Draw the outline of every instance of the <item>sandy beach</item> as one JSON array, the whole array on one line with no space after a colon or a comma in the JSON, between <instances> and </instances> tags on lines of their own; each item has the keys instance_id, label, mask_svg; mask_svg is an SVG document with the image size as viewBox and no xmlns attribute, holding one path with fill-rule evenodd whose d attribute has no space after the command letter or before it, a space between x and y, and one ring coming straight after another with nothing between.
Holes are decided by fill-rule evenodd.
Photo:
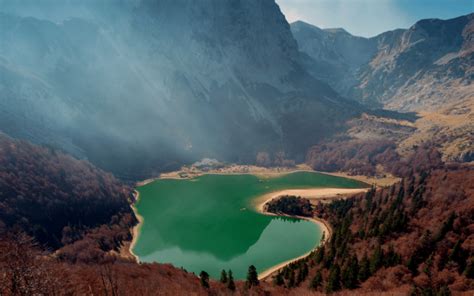
<instances>
[{"instance_id":1,"label":"sandy beach","mask_svg":"<svg viewBox=\"0 0 474 296\"><path fill-rule=\"evenodd\" d=\"M132 230L132 240L128 247L124 246L128 251L129 252L125 256L129 255L128 256L128 257L132 256L137 263L139 263L139 257L135 254L133 253L133 249L137 242L139 237L140 231L142 225L144 220L143 218L138 212L135 206L135 205L139 200L140 196L138 191L134 189L133 195L134 193L135 201L133 205L132 204L132 209L138 221L137 225L134 226Z\"/></svg>"},{"instance_id":2,"label":"sandy beach","mask_svg":"<svg viewBox=\"0 0 474 296\"><path fill-rule=\"evenodd\" d=\"M336 198L341 198L358 193L365 192L370 188L357 188L353 189L343 188L311 188L309 189L295 189L283 190L275 192L268 193L254 200L254 205L257 210L262 213L264 212L264 205L271 200L278 197L286 195L297 196L303 197L313 201L323 201L330 200Z\"/></svg>"},{"instance_id":3,"label":"sandy beach","mask_svg":"<svg viewBox=\"0 0 474 296\"><path fill-rule=\"evenodd\" d=\"M269 193L255 199L253 206L259 212L266 215L281 216L265 211L264 207L266 203L281 196L288 195L300 196L312 200L328 200L338 198L342 198L346 196L362 192L366 192L369 188L346 189L348 188L313 188L311 189L299 189L283 190ZM318 244L313 250L300 256L281 263L259 273L259 279L264 280L270 277L274 273L287 265L306 257L315 249L320 245ZM316 224L320 227L325 238L325 242L330 240L332 235L332 228L327 222L321 219L313 217L313 218L298 216L293 216L298 218L310 221Z\"/></svg>"}]
</instances>

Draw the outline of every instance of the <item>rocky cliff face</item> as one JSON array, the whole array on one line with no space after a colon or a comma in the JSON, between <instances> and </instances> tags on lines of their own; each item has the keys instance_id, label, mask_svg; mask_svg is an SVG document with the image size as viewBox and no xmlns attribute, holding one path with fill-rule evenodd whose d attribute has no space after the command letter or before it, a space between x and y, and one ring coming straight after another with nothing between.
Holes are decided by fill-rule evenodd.
<instances>
[{"instance_id":1,"label":"rocky cliff face","mask_svg":"<svg viewBox=\"0 0 474 296\"><path fill-rule=\"evenodd\" d=\"M291 27L300 49L306 57L305 67L315 76L325 81L346 96L365 104L370 108L382 107L398 111L417 111L420 118L413 123L414 133L395 139L400 142L398 150L403 155L415 147L427 142L435 142L440 148L446 161L472 161L473 130L474 78L474 13L449 20L428 19L420 21L407 30L397 30L384 33L372 38L355 37L342 30L323 30L301 22L293 23ZM364 134L372 134L370 127L364 127Z\"/></svg>"},{"instance_id":2,"label":"rocky cliff face","mask_svg":"<svg viewBox=\"0 0 474 296\"><path fill-rule=\"evenodd\" d=\"M54 145L88 158L95 163L124 175L133 174L147 165L162 170L205 156L235 161L254 161L256 152L284 150L293 157L303 156L305 149L341 126L345 120L357 112L351 103L343 99L326 84L315 79L303 68L297 46L286 20L273 0L255 1L210 1L127 0L110 3L65 1L57 7L48 2L23 1L21 9L15 1L3 0L0 33L2 40L0 47L1 128L10 134Z\"/></svg>"},{"instance_id":3,"label":"rocky cliff face","mask_svg":"<svg viewBox=\"0 0 474 296\"><path fill-rule=\"evenodd\" d=\"M306 69L314 76L326 82L342 94L347 95L357 83L357 75L360 68L368 63L376 52L376 44L375 40L354 36L343 29L321 29L317 27L300 21L291 24L291 30L298 43Z\"/></svg>"},{"instance_id":4,"label":"rocky cliff face","mask_svg":"<svg viewBox=\"0 0 474 296\"><path fill-rule=\"evenodd\" d=\"M422 20L407 30L376 36L378 51L367 66L363 68L359 76L360 83L355 87L354 95L366 101L376 101L391 109L407 111L434 110L452 103L471 98L474 93L472 85L474 65L474 47L472 41L472 28L474 24L474 14L444 21L436 19Z\"/></svg>"},{"instance_id":5,"label":"rocky cliff face","mask_svg":"<svg viewBox=\"0 0 474 296\"><path fill-rule=\"evenodd\" d=\"M407 30L397 30L384 33L372 38L355 37L342 30L323 30L301 22L292 24L292 30L302 52L310 57L306 65L311 73L324 73L319 76L347 96L372 106L380 106L400 111L436 110L449 104L472 98L474 91L472 84L473 76L474 45L473 41L474 13L449 20L429 19L420 21ZM333 66L329 72L322 65L323 63ZM327 72L336 74L324 77ZM342 85L334 81L345 81Z\"/></svg>"}]
</instances>

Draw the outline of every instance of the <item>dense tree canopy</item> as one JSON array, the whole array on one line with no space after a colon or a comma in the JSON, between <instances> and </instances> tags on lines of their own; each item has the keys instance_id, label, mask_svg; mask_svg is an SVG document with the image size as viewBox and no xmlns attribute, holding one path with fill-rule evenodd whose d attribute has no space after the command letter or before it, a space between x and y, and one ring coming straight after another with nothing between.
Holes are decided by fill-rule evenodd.
<instances>
[{"instance_id":1,"label":"dense tree canopy","mask_svg":"<svg viewBox=\"0 0 474 296\"><path fill-rule=\"evenodd\" d=\"M304 198L294 196L290 196L286 195L287 196L282 196L272 200L266 203L265 207L266 211L273 213L280 213L289 215L304 216L312 216L312 206L309 200Z\"/></svg>"},{"instance_id":2,"label":"dense tree canopy","mask_svg":"<svg viewBox=\"0 0 474 296\"><path fill-rule=\"evenodd\" d=\"M81 239L86 234L97 237L100 241L100 248L105 250L117 247L117 243L125 239L130 239L129 227L136 221L130 206L132 197L130 189L122 184L111 175L97 169L87 162L79 160L55 150L37 146L0 135L0 226L5 228L23 231L30 235L42 246L52 249L57 249Z\"/></svg>"}]
</instances>

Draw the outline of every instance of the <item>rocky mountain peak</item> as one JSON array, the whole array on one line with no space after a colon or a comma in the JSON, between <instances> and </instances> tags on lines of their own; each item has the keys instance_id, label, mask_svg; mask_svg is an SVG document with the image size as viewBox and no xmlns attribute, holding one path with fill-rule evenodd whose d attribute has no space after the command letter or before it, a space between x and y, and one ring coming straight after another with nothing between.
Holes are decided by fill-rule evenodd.
<instances>
[{"instance_id":1,"label":"rocky mountain peak","mask_svg":"<svg viewBox=\"0 0 474 296\"><path fill-rule=\"evenodd\" d=\"M147 166L164 169L173 165L206 157L235 161L253 161L257 152L282 150L296 157L303 157L307 147L341 125L333 121L342 121L356 109L324 83L313 78L303 67L297 45L283 14L273 0L229 0L223 1L157 0L87 1L64 1L50 13L35 1L2 0L0 35L3 41L0 46L0 103L3 129L12 135L40 141L74 151L109 170L123 172L124 166L132 171ZM296 123L292 118L313 118L303 127ZM305 136L294 138L296 129ZM52 116L50 110L67 116ZM56 126L64 129L61 133L51 128Z\"/></svg>"}]
</instances>

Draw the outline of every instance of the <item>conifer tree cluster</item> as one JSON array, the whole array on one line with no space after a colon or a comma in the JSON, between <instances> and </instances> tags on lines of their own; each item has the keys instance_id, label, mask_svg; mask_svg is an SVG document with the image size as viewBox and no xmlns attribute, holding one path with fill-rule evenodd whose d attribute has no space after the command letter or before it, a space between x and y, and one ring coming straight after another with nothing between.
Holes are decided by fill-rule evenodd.
<instances>
[{"instance_id":1,"label":"conifer tree cluster","mask_svg":"<svg viewBox=\"0 0 474 296\"><path fill-rule=\"evenodd\" d=\"M252 286L257 286L259 285L258 274L255 266L254 265L250 265L252 266L249 266L246 280L246 287L249 288L254 287Z\"/></svg>"},{"instance_id":2,"label":"conifer tree cluster","mask_svg":"<svg viewBox=\"0 0 474 296\"><path fill-rule=\"evenodd\" d=\"M275 285L291 288L295 287L300 286L300 284L306 280L309 274L309 267L308 263L310 258L303 258L286 266L282 269L274 276L273 281Z\"/></svg>"},{"instance_id":3,"label":"conifer tree cluster","mask_svg":"<svg viewBox=\"0 0 474 296\"><path fill-rule=\"evenodd\" d=\"M461 225L468 225L474 220L464 213L462 218L454 211L442 222L433 226L423 225L424 231L413 242L413 247L397 251L397 238L414 231L412 219L418 217L420 211L430 204L430 195L428 182L431 173L423 173L418 175L411 175L395 185L381 189L372 188L364 194L347 199L336 200L328 204L319 204L314 207L315 215L330 222L333 227L331 236L328 241L320 246L307 257L282 268L273 278L274 285L292 289L303 285L312 290L327 293L360 288L370 278L378 275L381 269L397 268L398 271L411 273L412 278L422 275L431 279L433 275L447 268L451 270L455 267L459 275L469 279L474 279L474 253L465 247L468 243ZM414 295L451 295L449 286L433 279L426 283L412 285ZM446 237L460 237L455 240Z\"/></svg>"}]
</instances>

